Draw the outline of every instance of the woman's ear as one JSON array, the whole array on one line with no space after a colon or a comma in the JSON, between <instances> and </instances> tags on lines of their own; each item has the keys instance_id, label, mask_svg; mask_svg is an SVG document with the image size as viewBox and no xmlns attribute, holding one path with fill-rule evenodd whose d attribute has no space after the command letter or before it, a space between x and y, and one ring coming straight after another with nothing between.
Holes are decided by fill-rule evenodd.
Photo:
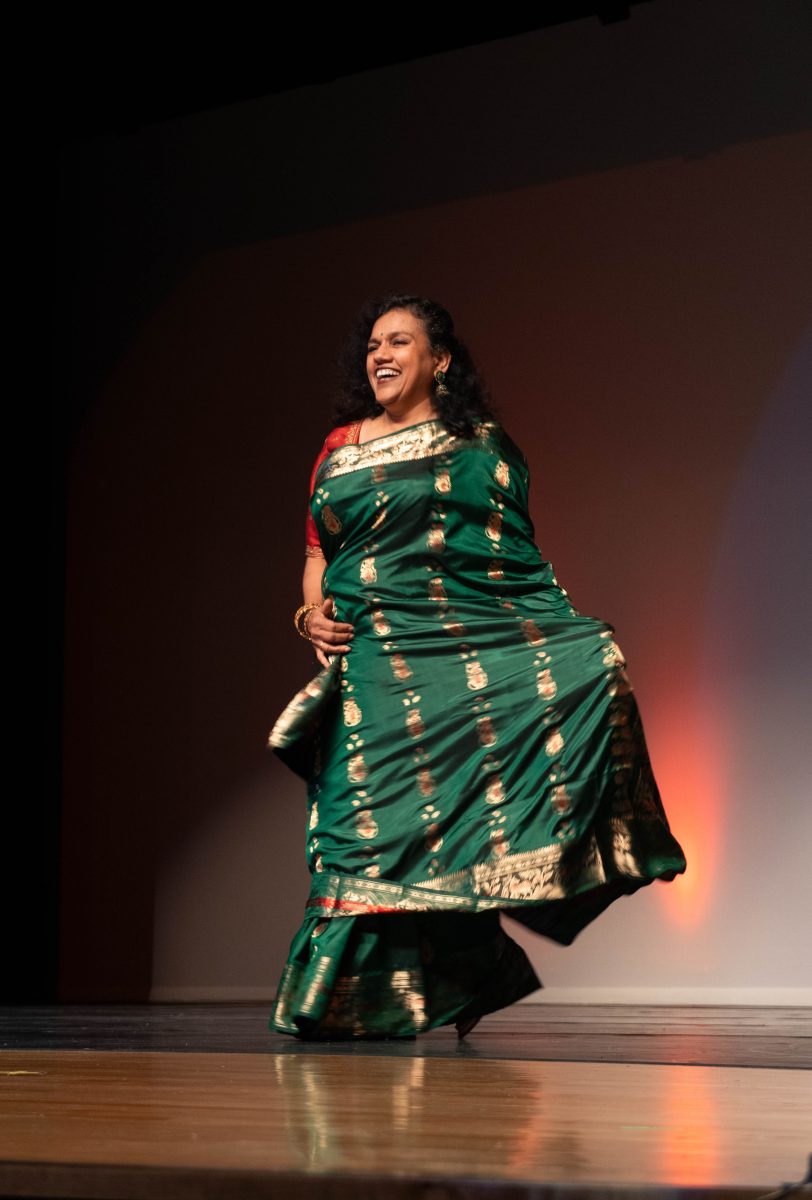
<instances>
[{"instance_id":1,"label":"woman's ear","mask_svg":"<svg viewBox=\"0 0 812 1200\"><path fill-rule=\"evenodd\" d=\"M452 358L451 354L449 352L445 352L435 358L435 370L446 372L451 362Z\"/></svg>"}]
</instances>

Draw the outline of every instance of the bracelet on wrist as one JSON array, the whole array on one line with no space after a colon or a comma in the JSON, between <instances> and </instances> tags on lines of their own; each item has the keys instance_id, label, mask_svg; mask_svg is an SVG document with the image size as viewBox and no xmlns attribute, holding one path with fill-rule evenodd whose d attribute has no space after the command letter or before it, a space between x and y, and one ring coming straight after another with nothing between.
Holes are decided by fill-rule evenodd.
<instances>
[{"instance_id":1,"label":"bracelet on wrist","mask_svg":"<svg viewBox=\"0 0 812 1200\"><path fill-rule=\"evenodd\" d=\"M313 610L322 607L317 603L308 603L303 605L298 608L294 616L294 624L297 631L301 637L308 641L312 640L309 630L309 617Z\"/></svg>"}]
</instances>

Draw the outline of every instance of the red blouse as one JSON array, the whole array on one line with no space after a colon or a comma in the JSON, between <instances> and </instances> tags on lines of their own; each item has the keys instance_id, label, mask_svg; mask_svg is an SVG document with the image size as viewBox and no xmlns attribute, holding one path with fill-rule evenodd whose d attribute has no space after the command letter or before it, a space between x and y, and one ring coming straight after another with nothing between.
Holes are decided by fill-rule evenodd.
<instances>
[{"instance_id":1,"label":"red blouse","mask_svg":"<svg viewBox=\"0 0 812 1200\"><path fill-rule=\"evenodd\" d=\"M336 427L327 435L320 452L316 459L311 473L309 495L312 496L315 484L316 473L320 464L333 450L339 446L352 443L358 443L362 421L358 420L345 425ZM308 507L306 522L306 541L305 552L307 556L324 557L320 544L317 528L312 513Z\"/></svg>"}]
</instances>

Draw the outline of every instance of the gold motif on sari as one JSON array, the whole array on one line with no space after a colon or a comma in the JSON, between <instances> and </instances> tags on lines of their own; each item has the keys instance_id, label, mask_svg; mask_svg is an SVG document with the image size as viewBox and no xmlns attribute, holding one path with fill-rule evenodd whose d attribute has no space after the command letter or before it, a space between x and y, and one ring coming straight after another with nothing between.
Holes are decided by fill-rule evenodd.
<instances>
[{"instance_id":1,"label":"gold motif on sari","mask_svg":"<svg viewBox=\"0 0 812 1200\"><path fill-rule=\"evenodd\" d=\"M325 504L321 510L321 516L325 526L329 533L335 535L341 530L342 524L340 520L335 514L329 505Z\"/></svg>"},{"instance_id":2,"label":"gold motif on sari","mask_svg":"<svg viewBox=\"0 0 812 1200\"><path fill-rule=\"evenodd\" d=\"M541 645L545 643L546 639L534 621L530 619L525 619L521 621L521 630L525 638L530 645Z\"/></svg>"},{"instance_id":3,"label":"gold motif on sari","mask_svg":"<svg viewBox=\"0 0 812 1200\"><path fill-rule=\"evenodd\" d=\"M505 788L502 780L500 776L496 775L489 780L485 790L485 798L487 803L493 805L502 803L507 799Z\"/></svg>"},{"instance_id":4,"label":"gold motif on sari","mask_svg":"<svg viewBox=\"0 0 812 1200\"><path fill-rule=\"evenodd\" d=\"M380 609L374 609L372 613L372 622L375 633L380 636L385 636L391 632L391 627L383 613Z\"/></svg>"},{"instance_id":5,"label":"gold motif on sari","mask_svg":"<svg viewBox=\"0 0 812 1200\"><path fill-rule=\"evenodd\" d=\"M623 874L635 877L643 877L640 869L638 860L632 849L632 840L628 830L616 829L613 834L612 848L615 864Z\"/></svg>"},{"instance_id":6,"label":"gold motif on sari","mask_svg":"<svg viewBox=\"0 0 812 1200\"><path fill-rule=\"evenodd\" d=\"M451 480L450 473L447 469L443 469L436 472L434 487L438 494L448 494L451 490Z\"/></svg>"},{"instance_id":7,"label":"gold motif on sari","mask_svg":"<svg viewBox=\"0 0 812 1200\"><path fill-rule=\"evenodd\" d=\"M404 656L400 653L394 653L390 660L393 672L396 678L400 680L404 680L410 678L413 674Z\"/></svg>"},{"instance_id":8,"label":"gold motif on sari","mask_svg":"<svg viewBox=\"0 0 812 1200\"><path fill-rule=\"evenodd\" d=\"M406 716L406 727L410 735L414 738L422 736L425 731L425 726L421 717L419 709L416 708L409 711Z\"/></svg>"},{"instance_id":9,"label":"gold motif on sari","mask_svg":"<svg viewBox=\"0 0 812 1200\"><path fill-rule=\"evenodd\" d=\"M553 787L550 799L552 806L558 813L562 814L571 811L571 797L564 784L560 784Z\"/></svg>"},{"instance_id":10,"label":"gold motif on sari","mask_svg":"<svg viewBox=\"0 0 812 1200\"><path fill-rule=\"evenodd\" d=\"M363 754L358 753L353 755L349 760L347 769L348 781L352 783L362 783L368 777L368 769Z\"/></svg>"},{"instance_id":11,"label":"gold motif on sari","mask_svg":"<svg viewBox=\"0 0 812 1200\"><path fill-rule=\"evenodd\" d=\"M476 723L477 734L480 744L484 746L491 746L497 743L497 735L491 717L487 716L479 717Z\"/></svg>"},{"instance_id":12,"label":"gold motif on sari","mask_svg":"<svg viewBox=\"0 0 812 1200\"><path fill-rule=\"evenodd\" d=\"M426 542L429 549L436 552L442 551L446 545L444 529L441 524L437 523L432 525L427 535Z\"/></svg>"},{"instance_id":13,"label":"gold motif on sari","mask_svg":"<svg viewBox=\"0 0 812 1200\"><path fill-rule=\"evenodd\" d=\"M494 512L489 515L485 530L486 536L496 542L500 541L502 534L502 524L503 518L501 512Z\"/></svg>"},{"instance_id":14,"label":"gold motif on sari","mask_svg":"<svg viewBox=\"0 0 812 1200\"><path fill-rule=\"evenodd\" d=\"M314 801L311 808L309 823L309 829L313 829L317 826L318 820L318 809L317 802Z\"/></svg>"},{"instance_id":15,"label":"gold motif on sari","mask_svg":"<svg viewBox=\"0 0 812 1200\"><path fill-rule=\"evenodd\" d=\"M504 560L499 559L495 559L490 562L487 573L489 578L492 580L497 581L504 579L504 573L503 566Z\"/></svg>"},{"instance_id":16,"label":"gold motif on sari","mask_svg":"<svg viewBox=\"0 0 812 1200\"><path fill-rule=\"evenodd\" d=\"M377 582L377 573L374 556L362 558L360 569L360 581L366 584Z\"/></svg>"},{"instance_id":17,"label":"gold motif on sari","mask_svg":"<svg viewBox=\"0 0 812 1200\"><path fill-rule=\"evenodd\" d=\"M537 690L539 695L546 699L552 699L557 693L557 685L552 676L549 668L545 668L537 673Z\"/></svg>"},{"instance_id":18,"label":"gold motif on sari","mask_svg":"<svg viewBox=\"0 0 812 1200\"><path fill-rule=\"evenodd\" d=\"M504 460L500 460L497 464L494 471L494 477L497 483L504 488L508 488L510 481L510 476L509 465Z\"/></svg>"},{"instance_id":19,"label":"gold motif on sari","mask_svg":"<svg viewBox=\"0 0 812 1200\"><path fill-rule=\"evenodd\" d=\"M558 727L552 727L549 731L548 735L545 741L545 751L548 756L552 757L558 754L563 748L564 744L564 740Z\"/></svg>"},{"instance_id":20,"label":"gold motif on sari","mask_svg":"<svg viewBox=\"0 0 812 1200\"><path fill-rule=\"evenodd\" d=\"M430 853L436 853L442 848L443 842L443 836L439 834L439 824L433 823L427 827L424 842L426 850Z\"/></svg>"},{"instance_id":21,"label":"gold motif on sari","mask_svg":"<svg viewBox=\"0 0 812 1200\"><path fill-rule=\"evenodd\" d=\"M481 663L475 660L465 662L466 679L467 687L471 690L478 690L487 686L489 681L488 676Z\"/></svg>"},{"instance_id":22,"label":"gold motif on sari","mask_svg":"<svg viewBox=\"0 0 812 1200\"><path fill-rule=\"evenodd\" d=\"M447 595L444 588L442 578L438 576L434 576L429 582L428 596L430 600L443 602L447 600Z\"/></svg>"},{"instance_id":23,"label":"gold motif on sari","mask_svg":"<svg viewBox=\"0 0 812 1200\"><path fill-rule=\"evenodd\" d=\"M359 724L362 719L362 713L358 704L353 698L346 698L343 702L343 714L344 724L351 727Z\"/></svg>"},{"instance_id":24,"label":"gold motif on sari","mask_svg":"<svg viewBox=\"0 0 812 1200\"><path fill-rule=\"evenodd\" d=\"M496 856L501 858L509 852L510 848L510 843L506 840L505 835L503 830L499 828L493 828L489 835L492 853Z\"/></svg>"},{"instance_id":25,"label":"gold motif on sari","mask_svg":"<svg viewBox=\"0 0 812 1200\"><path fill-rule=\"evenodd\" d=\"M626 660L619 646L616 641L612 638L604 649L603 663L607 666L626 666Z\"/></svg>"},{"instance_id":26,"label":"gold motif on sari","mask_svg":"<svg viewBox=\"0 0 812 1200\"><path fill-rule=\"evenodd\" d=\"M431 796L434 792L436 787L436 783L429 769L425 767L419 770L417 774L417 783L420 794L425 797Z\"/></svg>"},{"instance_id":27,"label":"gold motif on sari","mask_svg":"<svg viewBox=\"0 0 812 1200\"><path fill-rule=\"evenodd\" d=\"M403 969L392 971L390 983L391 991L408 1014L417 1030L424 1028L428 1020L425 1008L425 997L422 990L423 982L413 971Z\"/></svg>"},{"instance_id":28,"label":"gold motif on sari","mask_svg":"<svg viewBox=\"0 0 812 1200\"><path fill-rule=\"evenodd\" d=\"M377 836L379 832L379 827L372 814L371 810L367 809L363 809L356 813L354 818L357 837L364 839L371 839Z\"/></svg>"},{"instance_id":29,"label":"gold motif on sari","mask_svg":"<svg viewBox=\"0 0 812 1200\"><path fill-rule=\"evenodd\" d=\"M379 529L385 520L387 512L386 504L390 498L386 491L380 490L377 494L375 505L379 510L371 524L371 530L375 530Z\"/></svg>"}]
</instances>

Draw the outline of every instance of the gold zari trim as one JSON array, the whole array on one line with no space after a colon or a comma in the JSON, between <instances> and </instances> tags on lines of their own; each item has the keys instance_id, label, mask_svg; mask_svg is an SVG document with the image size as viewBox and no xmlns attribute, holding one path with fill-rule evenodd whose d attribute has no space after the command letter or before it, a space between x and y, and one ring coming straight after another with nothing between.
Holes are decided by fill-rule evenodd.
<instances>
[{"instance_id":1,"label":"gold zari trim","mask_svg":"<svg viewBox=\"0 0 812 1200\"><path fill-rule=\"evenodd\" d=\"M267 744L271 748L286 748L289 743L288 736L292 728L310 706L311 701L324 696L328 689L332 692L336 685L335 676L330 674L341 666L338 657L332 659L329 666L321 670L318 675L299 690L280 715L269 734Z\"/></svg>"},{"instance_id":2,"label":"gold zari trim","mask_svg":"<svg viewBox=\"0 0 812 1200\"><path fill-rule=\"evenodd\" d=\"M411 886L428 890L440 889L445 892L472 891L478 897L496 897L500 900L558 899L570 894L569 883L573 876L582 879L585 873L594 882L605 882L605 875L600 860L597 844L593 838L576 861L562 864L565 847L561 845L546 846L532 851L506 855L497 861L474 864L469 868L418 882Z\"/></svg>"},{"instance_id":3,"label":"gold zari trim","mask_svg":"<svg viewBox=\"0 0 812 1200\"><path fill-rule=\"evenodd\" d=\"M360 444L347 444L336 448L324 461L319 468L316 480L317 486L327 480L356 470L397 462L414 461L442 454L465 443L465 439L449 433L439 419L433 419L392 434L382 436ZM496 422L485 421L477 426L476 437L484 438Z\"/></svg>"}]
</instances>

